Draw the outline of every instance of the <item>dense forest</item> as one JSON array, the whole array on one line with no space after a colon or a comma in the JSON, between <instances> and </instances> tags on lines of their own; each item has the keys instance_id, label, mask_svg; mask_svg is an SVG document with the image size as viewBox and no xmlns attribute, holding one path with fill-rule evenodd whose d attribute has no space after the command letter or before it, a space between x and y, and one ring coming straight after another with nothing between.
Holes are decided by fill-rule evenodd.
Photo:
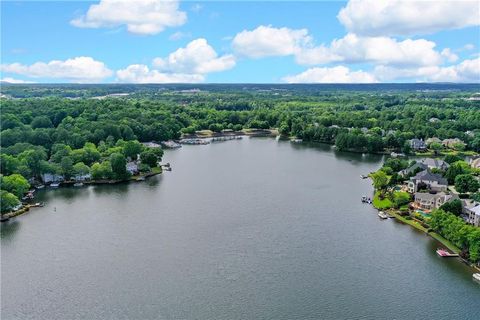
<instances>
[{"instance_id":1,"label":"dense forest","mask_svg":"<svg viewBox=\"0 0 480 320\"><path fill-rule=\"evenodd\" d=\"M425 139L435 137L440 139L458 138L465 142L463 149L480 152L480 101L471 98L480 88L474 85L384 85L311 86L263 85L201 85L197 86L121 85L4 85L1 90L1 147L2 202L12 205L43 173L60 174L68 178L75 175L89 173L97 179L123 178L126 174L124 168L126 162L140 153L146 163L161 159L161 151L146 150L139 142L160 141L180 138L182 134L192 134L199 130L210 130L217 132L227 129L237 131L250 128L261 129L278 129L283 136L292 136L305 140L336 144L337 149L367 152L411 152L408 141L413 138ZM147 165L141 170L150 170Z\"/></svg>"}]
</instances>

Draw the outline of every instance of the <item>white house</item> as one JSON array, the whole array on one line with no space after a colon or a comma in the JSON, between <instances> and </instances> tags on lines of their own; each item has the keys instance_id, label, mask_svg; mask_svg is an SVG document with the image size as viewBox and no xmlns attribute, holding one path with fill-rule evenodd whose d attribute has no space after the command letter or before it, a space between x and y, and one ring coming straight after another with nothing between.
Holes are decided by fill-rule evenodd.
<instances>
[{"instance_id":1,"label":"white house","mask_svg":"<svg viewBox=\"0 0 480 320\"><path fill-rule=\"evenodd\" d=\"M133 161L131 161L126 164L126 171L133 175L138 174L139 171L137 163Z\"/></svg>"},{"instance_id":2,"label":"white house","mask_svg":"<svg viewBox=\"0 0 480 320\"><path fill-rule=\"evenodd\" d=\"M464 212L466 213L467 217L467 222L475 226L480 227L480 203L473 203L475 204L464 207Z\"/></svg>"},{"instance_id":3,"label":"white house","mask_svg":"<svg viewBox=\"0 0 480 320\"><path fill-rule=\"evenodd\" d=\"M61 182L65 180L64 176L62 175L55 174L51 173L43 173L45 174L41 174L42 181L45 183L57 182Z\"/></svg>"}]
</instances>

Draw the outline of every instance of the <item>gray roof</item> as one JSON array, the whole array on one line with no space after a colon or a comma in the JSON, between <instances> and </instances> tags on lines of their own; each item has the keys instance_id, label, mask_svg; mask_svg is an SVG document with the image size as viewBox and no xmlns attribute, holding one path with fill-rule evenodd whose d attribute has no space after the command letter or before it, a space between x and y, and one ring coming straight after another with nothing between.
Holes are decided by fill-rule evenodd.
<instances>
[{"instance_id":1,"label":"gray roof","mask_svg":"<svg viewBox=\"0 0 480 320\"><path fill-rule=\"evenodd\" d=\"M432 173L428 170L424 170L424 171L418 173L418 174L411 178L411 180L415 182L416 180L431 181L437 181L439 185L440 184L444 185L448 185L448 183L447 179L443 178L441 175Z\"/></svg>"},{"instance_id":2,"label":"gray roof","mask_svg":"<svg viewBox=\"0 0 480 320\"><path fill-rule=\"evenodd\" d=\"M405 175L413 173L416 169L420 168L423 170L427 169L428 167L428 165L418 162L417 162L408 168L400 171L399 174L405 176Z\"/></svg>"},{"instance_id":3,"label":"gray roof","mask_svg":"<svg viewBox=\"0 0 480 320\"><path fill-rule=\"evenodd\" d=\"M443 167L448 168L449 166L449 164L442 160L441 159L425 158L426 159L422 159L421 162L429 167L434 168L441 168Z\"/></svg>"}]
</instances>

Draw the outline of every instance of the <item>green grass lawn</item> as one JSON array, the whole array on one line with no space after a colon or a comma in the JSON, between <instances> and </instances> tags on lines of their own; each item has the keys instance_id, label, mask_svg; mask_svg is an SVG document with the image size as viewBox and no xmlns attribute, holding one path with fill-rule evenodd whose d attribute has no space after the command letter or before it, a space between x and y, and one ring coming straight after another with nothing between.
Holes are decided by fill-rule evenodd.
<instances>
[{"instance_id":1,"label":"green grass lawn","mask_svg":"<svg viewBox=\"0 0 480 320\"><path fill-rule=\"evenodd\" d=\"M381 210L383 209L387 209L391 208L393 204L390 199L386 198L383 199L383 200L379 198L380 192L376 191L378 192L375 192L373 200L373 206L377 209Z\"/></svg>"}]
</instances>

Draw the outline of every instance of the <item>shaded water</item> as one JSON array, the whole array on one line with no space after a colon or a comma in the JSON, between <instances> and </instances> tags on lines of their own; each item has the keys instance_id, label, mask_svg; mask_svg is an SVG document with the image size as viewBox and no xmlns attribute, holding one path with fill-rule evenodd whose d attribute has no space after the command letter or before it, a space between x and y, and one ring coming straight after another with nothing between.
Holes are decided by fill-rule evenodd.
<instances>
[{"instance_id":1,"label":"shaded water","mask_svg":"<svg viewBox=\"0 0 480 320\"><path fill-rule=\"evenodd\" d=\"M440 259L435 255L436 242L427 236L392 220L380 221L372 208L360 202L360 196L371 193L370 183L358 176L377 169L381 163L381 157L334 153L326 146L306 146L266 139L246 139L202 146L187 146L166 153L165 161L172 164L174 170L140 183L40 191L37 199L48 204L1 226L2 319L386 319L480 319L480 286L472 281L470 269L457 260Z\"/></svg>"}]
</instances>

